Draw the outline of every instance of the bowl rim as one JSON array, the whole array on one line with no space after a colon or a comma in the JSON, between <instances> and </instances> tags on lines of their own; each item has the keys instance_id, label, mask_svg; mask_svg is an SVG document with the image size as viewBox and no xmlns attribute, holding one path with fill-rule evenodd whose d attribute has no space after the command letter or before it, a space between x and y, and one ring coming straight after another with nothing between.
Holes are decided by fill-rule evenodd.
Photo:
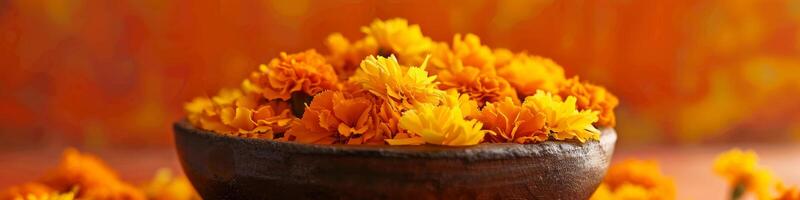
<instances>
[{"instance_id":1,"label":"bowl rim","mask_svg":"<svg viewBox=\"0 0 800 200\"><path fill-rule=\"evenodd\" d=\"M421 145L405 145L401 146L387 145L356 145L336 144L332 145L318 144L311 144L270 140L266 139L239 137L231 135L223 134L197 128L186 120L182 119L173 124L176 146L179 146L179 134L193 134L217 143L222 143L226 145L246 145L291 153L329 155L347 155L377 157L408 158L464 158L472 160L500 159L530 157L538 157L548 154L561 154L572 151L580 151L584 148L591 148L597 146L601 148L614 145L617 139L616 131L610 127L602 127L600 141L592 140L582 143L575 141L554 141L550 140L543 142L531 144L505 143L485 143L469 146L445 146L425 144Z\"/></svg>"}]
</instances>

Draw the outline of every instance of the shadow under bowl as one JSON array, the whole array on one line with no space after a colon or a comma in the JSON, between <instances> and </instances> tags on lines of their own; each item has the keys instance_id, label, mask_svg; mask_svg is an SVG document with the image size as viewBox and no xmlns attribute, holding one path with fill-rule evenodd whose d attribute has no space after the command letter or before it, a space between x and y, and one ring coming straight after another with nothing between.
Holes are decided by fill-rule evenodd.
<instances>
[{"instance_id":1,"label":"shadow under bowl","mask_svg":"<svg viewBox=\"0 0 800 200\"><path fill-rule=\"evenodd\" d=\"M617 136L612 128L602 128L601 140L583 143L559 141L550 141L534 144L483 144L467 147L450 147L429 145L415 146L361 146L305 144L228 136L198 129L184 120L174 124L174 133L177 151L184 171L195 188L204 199L588 199L602 180L612 156Z\"/></svg>"}]
</instances>

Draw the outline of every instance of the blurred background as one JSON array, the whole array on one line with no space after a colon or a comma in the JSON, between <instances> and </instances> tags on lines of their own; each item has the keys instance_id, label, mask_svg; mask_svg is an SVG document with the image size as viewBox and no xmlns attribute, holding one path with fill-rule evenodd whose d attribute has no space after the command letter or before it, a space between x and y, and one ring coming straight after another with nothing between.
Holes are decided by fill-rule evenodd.
<instances>
[{"instance_id":1,"label":"blurred background","mask_svg":"<svg viewBox=\"0 0 800 200\"><path fill-rule=\"evenodd\" d=\"M0 3L0 145L4 150L0 161L15 161L4 168L22 167L39 160L55 159L63 146L78 146L111 156L120 154L176 167L171 146L171 123L184 116L182 104L194 97L214 93L220 88L237 86L244 76L282 51L295 52L313 48L324 51L323 40L331 32L340 32L349 38L362 37L359 28L374 20L401 17L421 26L423 33L438 41L451 41L454 33L476 33L486 45L550 57L566 68L568 76L576 75L606 87L620 98L621 104L617 110L620 157L631 155L662 158L667 172L707 173L711 177L710 166L712 155L730 145L764 149L766 162L786 167L786 172L777 172L792 184L800 183L800 174L791 170L800 160L786 157L800 152L795 144L800 140L800 0L760 1L756 0L592 1L451 1L429 0L422 1L288 0L241 1L81 0L5 0ZM696 169L669 168L671 162L685 162L692 156L704 158ZM113 165L133 169L143 165L112 158ZM116 150L129 147L135 149L164 149L168 150ZM10 172L5 176L28 177ZM676 157L681 152L688 157Z\"/></svg>"}]
</instances>

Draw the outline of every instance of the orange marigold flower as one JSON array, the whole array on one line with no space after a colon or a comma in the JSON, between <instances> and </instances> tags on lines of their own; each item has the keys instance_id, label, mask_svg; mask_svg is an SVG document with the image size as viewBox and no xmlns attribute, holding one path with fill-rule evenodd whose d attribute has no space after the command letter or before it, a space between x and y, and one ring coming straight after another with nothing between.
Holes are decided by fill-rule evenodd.
<instances>
[{"instance_id":1,"label":"orange marigold flower","mask_svg":"<svg viewBox=\"0 0 800 200\"><path fill-rule=\"evenodd\" d=\"M516 59L517 57L521 57L526 55L524 54L516 54L511 51L507 49L501 48L497 48L492 51L492 52L494 56L494 64L495 68L502 68L510 64L512 60Z\"/></svg>"},{"instance_id":2,"label":"orange marigold flower","mask_svg":"<svg viewBox=\"0 0 800 200\"><path fill-rule=\"evenodd\" d=\"M240 90L232 89L223 89L217 95L210 98L206 97L199 97L184 106L188 113L187 120L202 129L213 131L219 133L237 135L252 135L248 137L274 139L274 133L281 133L286 131L290 125L296 118L292 115L290 106L287 102L276 100L269 101L265 99L258 94L252 93L243 94Z\"/></svg>"},{"instance_id":3,"label":"orange marigold flower","mask_svg":"<svg viewBox=\"0 0 800 200\"><path fill-rule=\"evenodd\" d=\"M439 88L446 90L449 89L456 89L458 92L467 94L469 97L478 102L479 106L483 107L487 102L497 102L508 97L519 103L519 100L517 94L513 87L503 78L495 75L493 70L483 71L474 67L465 67L457 64L452 69L440 71L437 76L440 83Z\"/></svg>"},{"instance_id":4,"label":"orange marigold flower","mask_svg":"<svg viewBox=\"0 0 800 200\"><path fill-rule=\"evenodd\" d=\"M580 111L575 108L576 98L572 96L567 97L566 101L561 101L559 97L543 91L537 91L535 95L526 97L523 106L528 107L534 111L542 113L545 117L545 128L555 139L559 140L576 139L583 142L589 139L599 140L600 135L600 131L591 125L598 120L597 112L586 110Z\"/></svg>"},{"instance_id":5,"label":"orange marigold flower","mask_svg":"<svg viewBox=\"0 0 800 200\"><path fill-rule=\"evenodd\" d=\"M316 95L311 103L307 108L304 115L300 121L294 123L292 128L286 133L296 141L302 143L333 144L346 144L383 143L382 136L377 134L374 126L375 120L371 114L373 107L373 103L367 96L355 97L346 97L345 94L339 91L326 91Z\"/></svg>"},{"instance_id":6,"label":"orange marigold flower","mask_svg":"<svg viewBox=\"0 0 800 200\"><path fill-rule=\"evenodd\" d=\"M481 44L480 39L477 35L471 34L467 34L462 38L462 34L456 34L453 39L452 47L454 56L460 60L464 66L470 66L479 68L484 69L488 68L492 68L495 60L492 50L488 47Z\"/></svg>"},{"instance_id":7,"label":"orange marigold flower","mask_svg":"<svg viewBox=\"0 0 800 200\"><path fill-rule=\"evenodd\" d=\"M657 163L653 161L631 160L625 160L610 167L602 184L603 186L597 190L591 199L595 200L610 199L641 199L668 200L675 199L675 185L673 180L667 176L663 175ZM601 191L605 188L606 191Z\"/></svg>"},{"instance_id":8,"label":"orange marigold flower","mask_svg":"<svg viewBox=\"0 0 800 200\"><path fill-rule=\"evenodd\" d=\"M538 90L542 90L554 93L558 92L558 87L562 82L566 80L565 74L563 68L551 60L546 58L535 56L520 55L516 58L512 59L508 64L502 67L498 67L497 71L498 75L504 78L523 96L533 95Z\"/></svg>"},{"instance_id":9,"label":"orange marigold flower","mask_svg":"<svg viewBox=\"0 0 800 200\"><path fill-rule=\"evenodd\" d=\"M502 101L487 104L476 118L484 124L484 129L492 131L495 134L486 134L486 141L500 143L505 142L528 143L539 142L547 140L549 136L544 129L545 121L545 117L543 113L534 111L528 107L524 107L517 101L513 101L512 98L506 98Z\"/></svg>"},{"instance_id":10,"label":"orange marigold flower","mask_svg":"<svg viewBox=\"0 0 800 200\"><path fill-rule=\"evenodd\" d=\"M159 169L156 173L155 177L150 181L142 186L141 189L146 195L148 199L153 200L201 200L200 196L195 191L188 179L184 176L177 177L172 174L171 170L164 168L166 169Z\"/></svg>"},{"instance_id":11,"label":"orange marigold flower","mask_svg":"<svg viewBox=\"0 0 800 200\"><path fill-rule=\"evenodd\" d=\"M415 104L426 103L438 104L445 93L437 88L436 76L429 76L425 69L426 64L424 63L419 67L406 67L399 64L394 56L387 57L379 57L369 56L362 62L360 67L353 76L348 80L360 86L374 95L387 102L395 110L399 112L409 109Z\"/></svg>"},{"instance_id":12,"label":"orange marigold flower","mask_svg":"<svg viewBox=\"0 0 800 200\"><path fill-rule=\"evenodd\" d=\"M247 84L253 86L262 93L264 97L271 100L275 99L288 100L292 97L292 93L301 92L309 96L314 95L328 89L334 89L338 80L336 73L333 67L327 63L325 57L319 54L314 50L308 50L304 52L292 54L281 53L279 58L272 59L267 65L261 65L258 72L254 72L249 79Z\"/></svg>"},{"instance_id":13,"label":"orange marigold flower","mask_svg":"<svg viewBox=\"0 0 800 200\"><path fill-rule=\"evenodd\" d=\"M107 166L98 158L92 155L87 154L83 154L74 149L70 148L65 150L60 164L54 169L45 174L40 180L40 182L58 191L68 191L75 187L80 188L77 197L80 199L135 199L145 199L144 195L134 187L120 180L115 172Z\"/></svg>"},{"instance_id":14,"label":"orange marigold flower","mask_svg":"<svg viewBox=\"0 0 800 200\"><path fill-rule=\"evenodd\" d=\"M434 43L431 39L423 35L418 24L410 25L405 19L395 18L383 21L379 20L373 21L369 26L360 28L366 34L368 38L373 38L376 42L378 46L378 50L375 55L386 57L393 55L397 56L404 65L418 65L423 62L425 58L430 52Z\"/></svg>"},{"instance_id":15,"label":"orange marigold flower","mask_svg":"<svg viewBox=\"0 0 800 200\"><path fill-rule=\"evenodd\" d=\"M22 184L10 187L0 192L0 199L5 200L25 199L28 195L37 196L48 195L53 193L57 191L50 187L41 183L35 182L30 182L28 183Z\"/></svg>"},{"instance_id":16,"label":"orange marigold flower","mask_svg":"<svg viewBox=\"0 0 800 200\"><path fill-rule=\"evenodd\" d=\"M431 56L432 54L431 64L435 70L442 69L450 69L455 66L458 65L473 67L494 73L494 67L495 57L492 50L488 47L481 44L479 37L473 34L468 34L464 37L460 34L456 34L453 39L452 48L448 47L447 43L442 43L436 44L432 49Z\"/></svg>"},{"instance_id":17,"label":"orange marigold flower","mask_svg":"<svg viewBox=\"0 0 800 200\"><path fill-rule=\"evenodd\" d=\"M409 133L417 135L421 141L430 144L454 146L462 146L475 145L481 142L487 131L481 130L482 124L475 119L469 120L465 119L465 115L463 114L460 106L453 107L444 105L436 106L432 104L426 103L417 105L414 109L404 112L399 122L399 126L404 129ZM395 145L395 139L387 139L387 143ZM411 138L417 138L412 136Z\"/></svg>"},{"instance_id":18,"label":"orange marigold flower","mask_svg":"<svg viewBox=\"0 0 800 200\"><path fill-rule=\"evenodd\" d=\"M580 82L579 77L574 77L564 82L559 90L559 96L573 96L577 98L576 106L580 110L591 110L599 112L599 118L595 125L606 127L611 127L615 126L615 118L614 109L619 103L617 97L610 93L605 88L584 82Z\"/></svg>"},{"instance_id":19,"label":"orange marigold flower","mask_svg":"<svg viewBox=\"0 0 800 200\"><path fill-rule=\"evenodd\" d=\"M789 188L783 188L781 192L781 193L776 200L800 200L800 188L796 187L793 187Z\"/></svg>"}]
</instances>

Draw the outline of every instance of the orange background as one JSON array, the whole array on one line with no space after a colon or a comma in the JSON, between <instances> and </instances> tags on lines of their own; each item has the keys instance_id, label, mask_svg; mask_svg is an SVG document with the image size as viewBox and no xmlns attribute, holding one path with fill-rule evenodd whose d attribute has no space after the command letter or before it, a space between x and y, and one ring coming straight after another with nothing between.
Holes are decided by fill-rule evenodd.
<instances>
[{"instance_id":1,"label":"orange background","mask_svg":"<svg viewBox=\"0 0 800 200\"><path fill-rule=\"evenodd\" d=\"M195 96L210 94L222 87L236 86L248 73L282 51L293 52L314 48L325 51L322 44L328 33L339 32L350 38L360 37L359 28L377 18L402 17L422 26L423 33L438 41L451 41L454 33L476 33L489 45L550 57L566 68L567 73L605 86L620 97L621 105L617 111L621 144L628 145L659 143L716 143L760 141L769 142L796 141L800 134L800 1L715 0L697 1L386 1L190 1L130 0L108 1L84 0L65 1L11 0L0 3L0 145L25 146L56 143L96 147L121 146L165 146L171 144L171 123L183 117L182 104Z\"/></svg>"}]
</instances>

